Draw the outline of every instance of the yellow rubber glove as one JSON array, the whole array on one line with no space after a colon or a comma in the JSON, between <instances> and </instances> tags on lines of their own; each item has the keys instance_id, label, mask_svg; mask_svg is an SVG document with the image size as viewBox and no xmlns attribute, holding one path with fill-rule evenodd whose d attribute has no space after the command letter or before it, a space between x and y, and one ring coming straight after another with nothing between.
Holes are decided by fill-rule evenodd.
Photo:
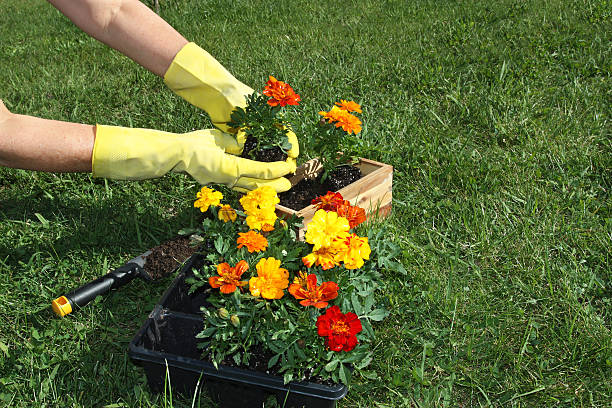
<instances>
[{"instance_id":1,"label":"yellow rubber glove","mask_svg":"<svg viewBox=\"0 0 612 408\"><path fill-rule=\"evenodd\" d=\"M92 170L94 177L104 177L114 179L139 180L160 177L171 171L188 173L201 184L214 183L225 184L239 191L246 191L267 185L279 192L287 191L291 186L290 182L282 176L295 171L295 164L284 162L263 163L227 154L225 150L233 150L237 148L237 142L233 137L218 130L203 130L182 134L178 134L148 129L138 129L110 126L97 125L95 142L92 157Z\"/></svg>"},{"instance_id":2,"label":"yellow rubber glove","mask_svg":"<svg viewBox=\"0 0 612 408\"><path fill-rule=\"evenodd\" d=\"M227 124L235 107L246 107L246 95L253 94L254 90L240 82L232 75L215 59L207 52L194 43L188 43L178 52L164 76L164 81L170 89L193 105L202 109L208 113L214 125L226 133L230 130ZM292 147L288 153L289 161L298 157L299 153L299 146L296 134L289 130L288 137ZM241 131L237 136L239 143L239 150L226 152L232 154L241 154L244 143L244 137Z\"/></svg>"}]
</instances>

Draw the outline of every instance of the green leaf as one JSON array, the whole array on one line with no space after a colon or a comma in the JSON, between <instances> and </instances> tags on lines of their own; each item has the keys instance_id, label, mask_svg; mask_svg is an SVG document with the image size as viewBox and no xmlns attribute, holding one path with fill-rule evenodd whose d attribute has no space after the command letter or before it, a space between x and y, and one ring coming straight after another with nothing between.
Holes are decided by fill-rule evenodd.
<instances>
[{"instance_id":1,"label":"green leaf","mask_svg":"<svg viewBox=\"0 0 612 408\"><path fill-rule=\"evenodd\" d=\"M339 375L340 381L344 384L348 386L350 382L351 375L350 371L345 365L341 364L340 366Z\"/></svg>"},{"instance_id":2,"label":"green leaf","mask_svg":"<svg viewBox=\"0 0 612 408\"><path fill-rule=\"evenodd\" d=\"M281 355L279 354L275 354L268 362L268 368L270 368L274 366L278 361Z\"/></svg>"},{"instance_id":3,"label":"green leaf","mask_svg":"<svg viewBox=\"0 0 612 408\"><path fill-rule=\"evenodd\" d=\"M0 341L0 351L1 351L6 355L4 356L9 357L9 351L8 346L4 343Z\"/></svg>"},{"instance_id":4,"label":"green leaf","mask_svg":"<svg viewBox=\"0 0 612 408\"><path fill-rule=\"evenodd\" d=\"M362 315L363 313L363 309L361 304L359 301L358 296L354 293L352 293L351 296L351 301L353 309L354 312L358 315Z\"/></svg>"},{"instance_id":5,"label":"green leaf","mask_svg":"<svg viewBox=\"0 0 612 408\"><path fill-rule=\"evenodd\" d=\"M367 371L359 371L359 372L363 377L368 379L375 380L379 379L379 377L378 373L375 372L377 371L369 370Z\"/></svg>"},{"instance_id":6,"label":"green leaf","mask_svg":"<svg viewBox=\"0 0 612 408\"><path fill-rule=\"evenodd\" d=\"M367 317L372 320L377 321L381 321L390 314L389 313L388 311L383 309L376 309L369 313Z\"/></svg>"},{"instance_id":7,"label":"green leaf","mask_svg":"<svg viewBox=\"0 0 612 408\"><path fill-rule=\"evenodd\" d=\"M210 327L205 329L196 335L196 338L204 338L209 337L214 334L217 330L217 327Z\"/></svg>"},{"instance_id":8,"label":"green leaf","mask_svg":"<svg viewBox=\"0 0 612 408\"><path fill-rule=\"evenodd\" d=\"M339 360L335 359L330 362L326 364L324 368L326 372L331 372L335 370L339 362Z\"/></svg>"},{"instance_id":9,"label":"green leaf","mask_svg":"<svg viewBox=\"0 0 612 408\"><path fill-rule=\"evenodd\" d=\"M288 372L283 375L284 384L287 384L293 380L293 373L289 372Z\"/></svg>"}]
</instances>

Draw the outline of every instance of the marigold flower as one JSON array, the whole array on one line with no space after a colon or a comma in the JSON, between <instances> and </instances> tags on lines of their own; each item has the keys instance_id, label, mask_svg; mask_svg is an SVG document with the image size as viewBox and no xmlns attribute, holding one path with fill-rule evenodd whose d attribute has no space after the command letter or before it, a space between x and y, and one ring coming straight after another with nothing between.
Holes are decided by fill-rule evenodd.
<instances>
[{"instance_id":1,"label":"marigold flower","mask_svg":"<svg viewBox=\"0 0 612 408\"><path fill-rule=\"evenodd\" d=\"M262 235L255 231L251 230L245 233L239 233L239 238L237 239L238 249L239 249L245 246L250 253L263 251L267 248L268 242L266 238Z\"/></svg>"},{"instance_id":2,"label":"marigold flower","mask_svg":"<svg viewBox=\"0 0 612 408\"><path fill-rule=\"evenodd\" d=\"M296 284L302 286L300 287L306 288L307 282L307 276L308 276L305 272L301 271L300 270L296 276L295 276L292 284Z\"/></svg>"},{"instance_id":3,"label":"marigold flower","mask_svg":"<svg viewBox=\"0 0 612 408\"><path fill-rule=\"evenodd\" d=\"M247 213L251 212L255 212L262 209L273 209L280 201L274 189L269 186L263 186L249 192L240 199L240 203Z\"/></svg>"},{"instance_id":4,"label":"marigold flower","mask_svg":"<svg viewBox=\"0 0 612 408\"><path fill-rule=\"evenodd\" d=\"M267 258L262 258L256 266L258 277L252 277L249 282L249 288L252 295L256 297L262 297L266 299L280 299L284 294L283 289L287 288L289 284L288 277L289 275L287 269L280 268L281 261L271 257Z\"/></svg>"},{"instance_id":5,"label":"marigold flower","mask_svg":"<svg viewBox=\"0 0 612 408\"><path fill-rule=\"evenodd\" d=\"M349 134L353 132L356 134L362 131L361 125L362 123L360 119L346 111L340 111L344 114L339 115L335 124L336 127L340 127Z\"/></svg>"},{"instance_id":6,"label":"marigold flower","mask_svg":"<svg viewBox=\"0 0 612 408\"><path fill-rule=\"evenodd\" d=\"M234 222L237 218L237 214L235 210L229 205L228 204L224 204L219 208L218 213L218 218L223 221L226 222L230 222L228 221Z\"/></svg>"},{"instance_id":7,"label":"marigold flower","mask_svg":"<svg viewBox=\"0 0 612 408\"><path fill-rule=\"evenodd\" d=\"M305 288L299 284L294 283L290 285L288 290L295 298L299 300L301 299L300 304L305 307L309 306L313 306L320 309L325 307L328 305L328 301L334 299L338 296L338 285L334 282L324 282L319 286L317 283L317 278L315 274L308 274L306 281L306 286Z\"/></svg>"},{"instance_id":8,"label":"marigold flower","mask_svg":"<svg viewBox=\"0 0 612 408\"><path fill-rule=\"evenodd\" d=\"M344 314L341 312L338 306L334 305L326 310L325 314L318 317L316 322L318 335L322 337L326 337L325 343L328 348L334 351L350 351L359 343L355 335L362 331L362 325L356 314L351 312Z\"/></svg>"},{"instance_id":9,"label":"marigold flower","mask_svg":"<svg viewBox=\"0 0 612 408\"><path fill-rule=\"evenodd\" d=\"M360 237L353 233L343 240L344 246L342 250L338 253L337 257L343 261L346 269L360 269L364 264L364 259L368 260L371 253L371 249L369 245L367 237Z\"/></svg>"},{"instance_id":10,"label":"marigold flower","mask_svg":"<svg viewBox=\"0 0 612 408\"><path fill-rule=\"evenodd\" d=\"M311 204L315 205L317 209L322 209L326 211L336 211L337 206L343 204L344 200L341 194L337 192L328 191L325 195L314 198L311 202Z\"/></svg>"},{"instance_id":11,"label":"marigold flower","mask_svg":"<svg viewBox=\"0 0 612 408\"><path fill-rule=\"evenodd\" d=\"M338 250L334 247L322 247L317 250L309 254L302 258L302 261L304 265L310 268L314 265L321 266L323 270L327 270L332 268L340 264L337 256ZM339 240L340 243L344 245L344 240Z\"/></svg>"},{"instance_id":12,"label":"marigold flower","mask_svg":"<svg viewBox=\"0 0 612 408\"><path fill-rule=\"evenodd\" d=\"M200 208L201 212L206 212L210 206L217 206L220 204L220 200L224 198L222 193L204 186L196 195L198 197L194 203L194 208Z\"/></svg>"},{"instance_id":13,"label":"marigold flower","mask_svg":"<svg viewBox=\"0 0 612 408\"><path fill-rule=\"evenodd\" d=\"M328 212L324 210L317 210L310 223L308 224L305 236L306 242L314 245L313 251L317 251L322 247L329 247L332 245L334 238L346 236L350 228L347 218L339 217L337 213L332 211Z\"/></svg>"},{"instance_id":14,"label":"marigold flower","mask_svg":"<svg viewBox=\"0 0 612 408\"><path fill-rule=\"evenodd\" d=\"M355 102L354 101L350 101L342 100L341 98L340 102L336 102L336 105L342 110L348 111L349 112L353 112L362 113L361 106Z\"/></svg>"},{"instance_id":15,"label":"marigold flower","mask_svg":"<svg viewBox=\"0 0 612 408\"><path fill-rule=\"evenodd\" d=\"M366 214L364 209L360 207L356 206L352 206L349 202L345 200L342 204L338 205L335 210L339 216L344 217L348 220L351 229L355 227L365 221L366 221Z\"/></svg>"},{"instance_id":16,"label":"marigold flower","mask_svg":"<svg viewBox=\"0 0 612 408\"><path fill-rule=\"evenodd\" d=\"M300 95L295 93L291 86L282 81L278 81L274 76L270 76L263 91L263 94L270 97L267 103L271 106L277 106L279 105L283 107L287 105L298 105L298 103L301 99Z\"/></svg>"},{"instance_id":17,"label":"marigold flower","mask_svg":"<svg viewBox=\"0 0 612 408\"><path fill-rule=\"evenodd\" d=\"M270 232L274 230L274 225L272 224L266 223L262 225L261 230L264 232Z\"/></svg>"},{"instance_id":18,"label":"marigold flower","mask_svg":"<svg viewBox=\"0 0 612 408\"><path fill-rule=\"evenodd\" d=\"M344 130L349 134L353 132L356 134L360 132L362 128L361 127L362 122L358 118L347 111L342 109L337 106L333 106L331 110L327 112L322 111L318 113L323 116L329 123L333 123L336 127L340 127Z\"/></svg>"},{"instance_id":19,"label":"marigold flower","mask_svg":"<svg viewBox=\"0 0 612 408\"><path fill-rule=\"evenodd\" d=\"M253 229L265 231L267 227L265 225L273 225L277 218L277 216L273 208L268 210L260 210L247 212L246 222L250 229Z\"/></svg>"},{"instance_id":20,"label":"marigold flower","mask_svg":"<svg viewBox=\"0 0 612 408\"><path fill-rule=\"evenodd\" d=\"M329 124L330 123L333 123L337 121L340 115L342 115L343 110L336 106L333 106L330 111L326 112L325 111L321 111L320 110L319 115L323 116L323 119L327 120Z\"/></svg>"},{"instance_id":21,"label":"marigold flower","mask_svg":"<svg viewBox=\"0 0 612 408\"><path fill-rule=\"evenodd\" d=\"M220 276L213 276L209 278L209 283L212 288L220 288L220 291L225 294L233 293L237 288L245 285L249 282L245 281L240 281L242 274L248 270L249 266L247 262L242 259L235 267L231 267L228 263L222 263L217 265L217 272Z\"/></svg>"}]
</instances>

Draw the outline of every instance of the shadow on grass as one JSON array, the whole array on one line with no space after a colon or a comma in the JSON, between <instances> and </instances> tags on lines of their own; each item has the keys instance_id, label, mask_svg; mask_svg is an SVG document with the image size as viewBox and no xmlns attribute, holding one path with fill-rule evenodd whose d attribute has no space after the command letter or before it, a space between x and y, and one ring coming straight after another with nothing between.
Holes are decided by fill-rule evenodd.
<instances>
[{"instance_id":1,"label":"shadow on grass","mask_svg":"<svg viewBox=\"0 0 612 408\"><path fill-rule=\"evenodd\" d=\"M79 258L87 258L104 251L111 254L133 253L146 250L176 235L180 228L192 225L195 217L192 209L162 209L155 203L140 199L137 203L119 199L107 199L91 201L80 199L53 199L33 195L23 198L0 200L0 213L5 224L14 224L14 228L10 228L9 236L0 242L0 261L9 266L17 266L21 263L28 264L33 256L38 253L47 253L58 259L77 252Z\"/></svg>"}]
</instances>

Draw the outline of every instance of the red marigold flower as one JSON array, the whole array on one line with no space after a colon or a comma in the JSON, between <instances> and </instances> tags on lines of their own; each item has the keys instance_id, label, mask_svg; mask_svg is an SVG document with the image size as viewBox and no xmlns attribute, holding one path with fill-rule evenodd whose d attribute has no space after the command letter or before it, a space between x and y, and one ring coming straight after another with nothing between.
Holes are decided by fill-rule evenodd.
<instances>
[{"instance_id":1,"label":"red marigold flower","mask_svg":"<svg viewBox=\"0 0 612 408\"><path fill-rule=\"evenodd\" d=\"M230 267L229 263L222 263L217 265L217 271L220 276L213 276L209 278L209 283L212 288L220 288L221 293L228 294L233 293L237 288L246 285L249 281L240 281L242 274L248 270L249 266L247 262L242 260L234 267Z\"/></svg>"},{"instance_id":2,"label":"red marigold flower","mask_svg":"<svg viewBox=\"0 0 612 408\"><path fill-rule=\"evenodd\" d=\"M317 278L315 274L309 274L306 279L306 286L305 288L298 283L294 283L289 286L288 290L297 300L302 299L299 303L303 306L313 306L320 309L325 307L328 305L328 301L334 299L338 296L338 285L334 282L324 282L319 286L317 283Z\"/></svg>"},{"instance_id":3,"label":"red marigold flower","mask_svg":"<svg viewBox=\"0 0 612 408\"><path fill-rule=\"evenodd\" d=\"M253 230L249 230L248 232L244 233L238 233L239 237L237 241L238 246L236 247L239 249L245 246L250 253L257 252L261 251L266 249L268 245L268 241L264 236Z\"/></svg>"},{"instance_id":4,"label":"red marigold flower","mask_svg":"<svg viewBox=\"0 0 612 408\"><path fill-rule=\"evenodd\" d=\"M341 194L337 192L328 191L325 195L317 197L311 201L311 204L315 205L317 210L322 209L326 211L336 211L337 206L343 204L344 200Z\"/></svg>"},{"instance_id":5,"label":"red marigold flower","mask_svg":"<svg viewBox=\"0 0 612 408\"><path fill-rule=\"evenodd\" d=\"M362 325L356 314L351 312L344 314L341 312L338 306L334 305L326 310L326 314L318 316L316 324L319 336L326 337L326 346L333 351L350 351L359 343L355 335L362 331Z\"/></svg>"},{"instance_id":6,"label":"red marigold flower","mask_svg":"<svg viewBox=\"0 0 612 408\"><path fill-rule=\"evenodd\" d=\"M340 216L345 218L349 221L349 225L351 229L365 221L366 221L366 214L364 209L360 207L351 205L350 202L345 200L342 204L338 205L335 210L338 214Z\"/></svg>"},{"instance_id":7,"label":"red marigold flower","mask_svg":"<svg viewBox=\"0 0 612 408\"><path fill-rule=\"evenodd\" d=\"M270 97L267 103L271 106L279 106L283 107L287 105L298 105L298 103L301 99L300 95L296 94L290 85L286 84L285 82L276 80L277 79L270 75L262 94Z\"/></svg>"},{"instance_id":8,"label":"red marigold flower","mask_svg":"<svg viewBox=\"0 0 612 408\"><path fill-rule=\"evenodd\" d=\"M342 100L341 98L340 102L336 102L336 105L342 110L344 110L348 112L353 112L362 113L361 106L355 102L354 101L350 101Z\"/></svg>"}]
</instances>

